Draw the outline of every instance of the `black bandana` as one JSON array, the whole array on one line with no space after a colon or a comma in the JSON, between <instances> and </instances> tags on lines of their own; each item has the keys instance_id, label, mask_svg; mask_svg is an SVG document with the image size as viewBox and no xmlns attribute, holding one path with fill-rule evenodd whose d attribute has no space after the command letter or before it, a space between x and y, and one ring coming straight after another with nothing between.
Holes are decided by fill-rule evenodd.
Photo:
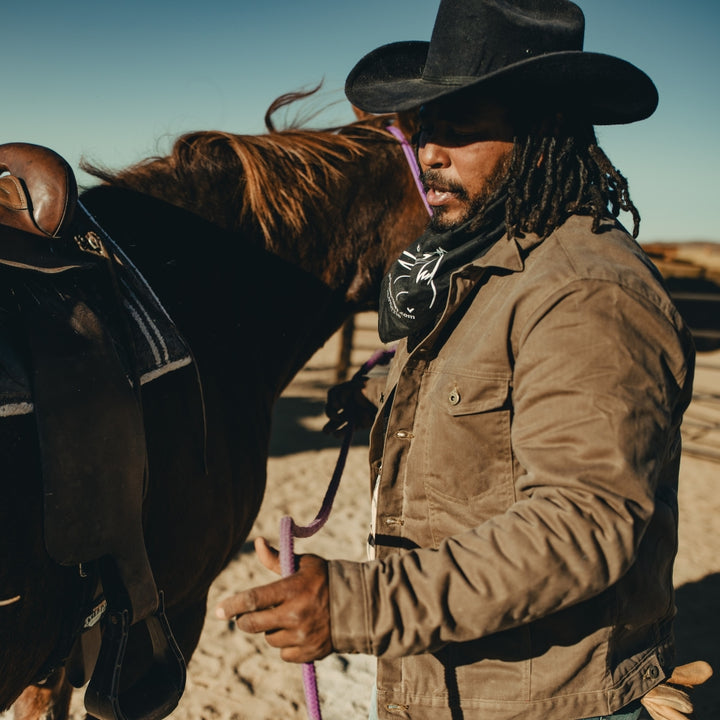
<instances>
[{"instance_id":1,"label":"black bandana","mask_svg":"<svg viewBox=\"0 0 720 720\"><path fill-rule=\"evenodd\" d=\"M394 264L382 282L378 322L379 336L383 342L393 341L431 329L442 314L449 290L450 276L453 271L479 257L505 233L504 211L505 197L492 204L484 214L485 222L479 227L475 218L457 229L441 232L429 229L405 251Z\"/></svg>"}]
</instances>

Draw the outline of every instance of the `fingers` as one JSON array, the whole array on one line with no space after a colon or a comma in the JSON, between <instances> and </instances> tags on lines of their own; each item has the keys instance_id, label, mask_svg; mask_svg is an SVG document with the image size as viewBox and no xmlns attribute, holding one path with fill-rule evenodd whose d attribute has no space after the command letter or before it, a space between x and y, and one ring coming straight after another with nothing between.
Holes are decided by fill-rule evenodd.
<instances>
[{"instance_id":1,"label":"fingers","mask_svg":"<svg viewBox=\"0 0 720 720\"><path fill-rule=\"evenodd\" d=\"M286 623L285 615L285 611L279 611L276 607L271 609L247 613L240 615L236 618L236 624L238 628L244 632L253 634L266 633L279 633ZM274 643L268 641L271 645Z\"/></svg>"},{"instance_id":2,"label":"fingers","mask_svg":"<svg viewBox=\"0 0 720 720\"><path fill-rule=\"evenodd\" d=\"M343 432L347 426L350 414L347 408L350 392L347 382L341 385L333 387L328 391L325 409L325 413L329 420L323 428L323 433L337 436Z\"/></svg>"},{"instance_id":3,"label":"fingers","mask_svg":"<svg viewBox=\"0 0 720 720\"><path fill-rule=\"evenodd\" d=\"M325 657L332 651L329 635L324 632L324 628L319 626L311 620L301 615L291 624L288 620L288 611L280 608L274 608L269 610L244 614L236 619L237 627L244 632L255 634L264 633L266 642L272 647L280 649L282 659L288 662L307 662Z\"/></svg>"},{"instance_id":4,"label":"fingers","mask_svg":"<svg viewBox=\"0 0 720 720\"><path fill-rule=\"evenodd\" d=\"M286 592L282 585L278 583L271 584L241 592L221 602L216 609L216 616L221 619L229 619L235 616L265 608L271 607L280 603L285 598ZM258 537L254 542L255 551L259 560L266 568L279 575L281 574L279 553L269 545L264 538Z\"/></svg>"},{"instance_id":5,"label":"fingers","mask_svg":"<svg viewBox=\"0 0 720 720\"><path fill-rule=\"evenodd\" d=\"M318 556L304 555L300 557L298 572L269 584L240 592L220 602L216 609L216 616L224 621L234 617L238 628L249 633L264 633L269 644L282 650L281 655L284 660L291 662L307 662L324 657L332 651L327 562ZM279 572L279 555L264 539L259 538L255 544L258 557L264 565L275 572Z\"/></svg>"},{"instance_id":6,"label":"fingers","mask_svg":"<svg viewBox=\"0 0 720 720\"><path fill-rule=\"evenodd\" d=\"M220 619L230 619L236 616L273 607L283 602L287 597L293 593L292 584L284 580L279 580L273 583L253 588L236 594L222 601L216 608L216 616ZM282 574L281 570L279 552L270 546L265 538L259 537L254 540L254 546L257 557L265 567L278 575Z\"/></svg>"},{"instance_id":7,"label":"fingers","mask_svg":"<svg viewBox=\"0 0 720 720\"><path fill-rule=\"evenodd\" d=\"M228 620L234 617L271 608L281 603L287 595L286 580L279 580L271 584L250 589L236 594L220 602L216 609L216 616L221 619Z\"/></svg>"},{"instance_id":8,"label":"fingers","mask_svg":"<svg viewBox=\"0 0 720 720\"><path fill-rule=\"evenodd\" d=\"M359 428L366 428L372 425L377 409L363 394L366 378L361 377L332 387L328 392L325 409L325 413L329 420L323 428L323 433L339 436L345 432L350 423Z\"/></svg>"},{"instance_id":9,"label":"fingers","mask_svg":"<svg viewBox=\"0 0 720 720\"><path fill-rule=\"evenodd\" d=\"M336 437L341 437L345 432L348 426L347 420L340 418L330 421L325 424L322 429L323 433L328 435L332 435Z\"/></svg>"},{"instance_id":10,"label":"fingers","mask_svg":"<svg viewBox=\"0 0 720 720\"><path fill-rule=\"evenodd\" d=\"M323 433L331 435L340 438L347 432L350 425L356 426L356 418L354 413L343 411L329 420L323 427Z\"/></svg>"},{"instance_id":11,"label":"fingers","mask_svg":"<svg viewBox=\"0 0 720 720\"><path fill-rule=\"evenodd\" d=\"M266 568L279 575L281 574L281 567L280 563L279 552L270 546L265 538L259 537L254 542L254 546L257 557Z\"/></svg>"}]
</instances>

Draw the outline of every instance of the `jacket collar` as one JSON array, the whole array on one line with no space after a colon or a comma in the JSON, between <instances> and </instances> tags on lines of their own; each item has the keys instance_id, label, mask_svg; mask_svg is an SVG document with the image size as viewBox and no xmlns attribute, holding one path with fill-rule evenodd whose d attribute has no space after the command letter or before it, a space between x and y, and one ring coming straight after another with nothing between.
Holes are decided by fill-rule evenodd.
<instances>
[{"instance_id":1,"label":"jacket collar","mask_svg":"<svg viewBox=\"0 0 720 720\"><path fill-rule=\"evenodd\" d=\"M524 270L524 259L532 249L541 243L542 239L534 234L526 234L521 237L510 239L506 232L484 254L453 273L453 277L460 282L455 288L451 288L449 301L435 326L421 342L416 347L427 346L440 332L450 316L455 312L458 306L471 291L474 284L474 276L480 275L485 270L489 268L497 268L512 272L520 272ZM413 354L416 348L409 348L404 338L398 348L403 350L397 354L404 359L395 364L403 367L407 359L407 354ZM459 278L466 278L465 283Z\"/></svg>"},{"instance_id":2,"label":"jacket collar","mask_svg":"<svg viewBox=\"0 0 720 720\"><path fill-rule=\"evenodd\" d=\"M516 272L524 270L524 260L533 249L544 241L541 237L533 233L528 233L512 239L505 234L482 256L465 266L483 268L494 267ZM592 220L584 215L570 215L562 224L554 229L551 234L555 234L559 232L576 231L580 228L586 226ZM621 227L616 219L608 216L602 219L600 223L600 228L597 232L601 233L612 228Z\"/></svg>"},{"instance_id":3,"label":"jacket collar","mask_svg":"<svg viewBox=\"0 0 720 720\"><path fill-rule=\"evenodd\" d=\"M483 269L493 267L515 272L523 271L524 267L524 258L528 251L540 242L539 238L534 235L510 239L506 233L498 240L480 257L470 263L465 267L474 267Z\"/></svg>"}]
</instances>

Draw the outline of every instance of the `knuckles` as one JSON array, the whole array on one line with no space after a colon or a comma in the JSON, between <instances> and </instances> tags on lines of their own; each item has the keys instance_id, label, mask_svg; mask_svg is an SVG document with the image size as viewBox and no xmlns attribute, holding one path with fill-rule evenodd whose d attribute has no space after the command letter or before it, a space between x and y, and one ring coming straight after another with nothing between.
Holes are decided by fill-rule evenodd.
<instances>
[{"instance_id":1,"label":"knuckles","mask_svg":"<svg viewBox=\"0 0 720 720\"><path fill-rule=\"evenodd\" d=\"M239 616L236 620L236 624L239 629L245 632L253 634L260 632L260 630L258 626L254 614L245 614Z\"/></svg>"},{"instance_id":2,"label":"knuckles","mask_svg":"<svg viewBox=\"0 0 720 720\"><path fill-rule=\"evenodd\" d=\"M241 612L248 613L254 612L258 609L259 603L258 594L256 588L251 588L240 595L241 600L240 604L242 608Z\"/></svg>"}]
</instances>

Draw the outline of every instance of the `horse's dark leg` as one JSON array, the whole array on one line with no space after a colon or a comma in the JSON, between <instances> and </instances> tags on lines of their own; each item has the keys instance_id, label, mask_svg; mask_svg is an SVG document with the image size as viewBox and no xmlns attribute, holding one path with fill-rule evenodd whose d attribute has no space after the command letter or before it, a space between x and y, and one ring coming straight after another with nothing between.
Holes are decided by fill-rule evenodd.
<instances>
[{"instance_id":1,"label":"horse's dark leg","mask_svg":"<svg viewBox=\"0 0 720 720\"><path fill-rule=\"evenodd\" d=\"M62 668L55 672L41 685L32 685L25 689L12 706L13 720L67 720L69 713L69 709L73 688L67 680L65 672Z\"/></svg>"}]
</instances>

